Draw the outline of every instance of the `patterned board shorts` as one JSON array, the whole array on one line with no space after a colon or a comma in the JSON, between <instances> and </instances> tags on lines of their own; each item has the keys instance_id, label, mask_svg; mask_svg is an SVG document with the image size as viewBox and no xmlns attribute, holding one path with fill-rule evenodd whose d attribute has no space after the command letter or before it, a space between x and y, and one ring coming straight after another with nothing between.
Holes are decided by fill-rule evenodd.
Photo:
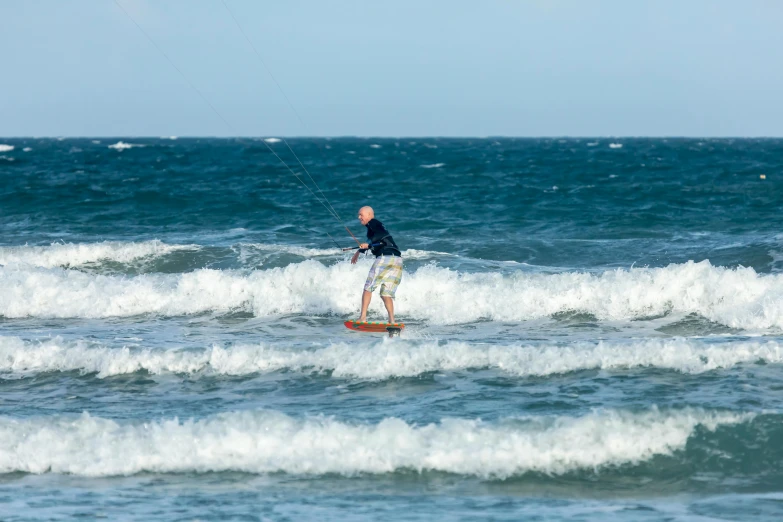
<instances>
[{"instance_id":1,"label":"patterned board shorts","mask_svg":"<svg viewBox=\"0 0 783 522\"><path fill-rule=\"evenodd\" d=\"M396 290L400 283L402 275L402 258L398 256L379 256L375 260L369 272L366 282L363 289L372 293L380 284L380 296L395 298Z\"/></svg>"}]
</instances>

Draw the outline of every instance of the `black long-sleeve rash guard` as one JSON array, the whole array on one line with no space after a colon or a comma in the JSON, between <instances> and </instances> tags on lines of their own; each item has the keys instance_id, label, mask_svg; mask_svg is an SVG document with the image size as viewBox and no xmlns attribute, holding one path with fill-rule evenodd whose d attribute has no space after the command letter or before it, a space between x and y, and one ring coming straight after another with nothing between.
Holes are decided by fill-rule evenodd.
<instances>
[{"instance_id":1,"label":"black long-sleeve rash guard","mask_svg":"<svg viewBox=\"0 0 783 522\"><path fill-rule=\"evenodd\" d=\"M368 242L373 255L377 257L383 255L390 255L401 256L401 252L394 241L392 237L381 222L373 218L366 225Z\"/></svg>"}]
</instances>

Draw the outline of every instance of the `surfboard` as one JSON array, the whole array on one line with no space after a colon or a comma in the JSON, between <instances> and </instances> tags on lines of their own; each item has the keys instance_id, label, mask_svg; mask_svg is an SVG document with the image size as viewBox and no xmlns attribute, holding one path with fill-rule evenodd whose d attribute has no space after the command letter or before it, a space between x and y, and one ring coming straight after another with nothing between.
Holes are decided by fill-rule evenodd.
<instances>
[{"instance_id":1,"label":"surfboard","mask_svg":"<svg viewBox=\"0 0 783 522\"><path fill-rule=\"evenodd\" d=\"M351 320L343 322L348 329L362 332L385 333L391 333L399 332L406 327L403 323L366 322L362 322Z\"/></svg>"}]
</instances>

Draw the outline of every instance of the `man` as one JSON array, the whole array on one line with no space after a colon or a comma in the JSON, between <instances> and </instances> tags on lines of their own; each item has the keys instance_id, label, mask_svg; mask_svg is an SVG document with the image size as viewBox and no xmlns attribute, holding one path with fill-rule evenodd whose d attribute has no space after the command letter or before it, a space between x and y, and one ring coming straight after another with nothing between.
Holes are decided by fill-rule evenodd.
<instances>
[{"instance_id":1,"label":"man","mask_svg":"<svg viewBox=\"0 0 783 522\"><path fill-rule=\"evenodd\" d=\"M360 254L370 250L376 258L369 272L364 288L359 322L366 321L367 310L370 303L373 291L380 285L380 295L386 308L390 323L395 323L394 316L394 304L393 300L402 275L402 260L401 253L393 239L382 223L374 218L374 210L367 205L359 209L358 218L361 224L367 227L367 236L369 243L362 243L359 249L351 259L351 263L355 264Z\"/></svg>"}]
</instances>

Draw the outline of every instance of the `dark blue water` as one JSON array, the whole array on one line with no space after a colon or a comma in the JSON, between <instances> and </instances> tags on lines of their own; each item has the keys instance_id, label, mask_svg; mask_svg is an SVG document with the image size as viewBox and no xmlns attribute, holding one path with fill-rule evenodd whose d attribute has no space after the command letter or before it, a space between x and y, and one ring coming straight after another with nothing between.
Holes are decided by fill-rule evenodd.
<instances>
[{"instance_id":1,"label":"dark blue water","mask_svg":"<svg viewBox=\"0 0 783 522\"><path fill-rule=\"evenodd\" d=\"M408 326L400 339L346 331L341 322L356 316L370 258L354 266L328 235L347 248L354 240L286 166L300 166L284 141L244 139L5 139L0 140L0 519L43 520L101 516L129 520L333 520L346 518L404 520L778 520L783 514L783 216L783 140L605 139L288 139L318 188L300 168L293 169L317 196L324 195L355 234L364 235L355 212L371 204L403 250L405 272L396 299L397 316ZM369 316L377 321L385 316L376 295Z\"/></svg>"}]
</instances>

